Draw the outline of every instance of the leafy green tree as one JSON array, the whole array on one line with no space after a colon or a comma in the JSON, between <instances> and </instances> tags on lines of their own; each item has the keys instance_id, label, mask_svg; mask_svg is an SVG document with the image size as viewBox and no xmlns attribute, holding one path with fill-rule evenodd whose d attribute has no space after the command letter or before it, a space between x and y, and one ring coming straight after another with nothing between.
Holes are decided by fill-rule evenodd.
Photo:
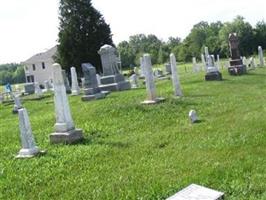
<instances>
[{"instance_id":1,"label":"leafy green tree","mask_svg":"<svg viewBox=\"0 0 266 200\"><path fill-rule=\"evenodd\" d=\"M132 49L127 41L123 41L119 43L117 47L121 57L122 67L128 67L132 65L134 65L135 61L135 54L133 53L133 49Z\"/></svg>"},{"instance_id":2,"label":"leafy green tree","mask_svg":"<svg viewBox=\"0 0 266 200\"><path fill-rule=\"evenodd\" d=\"M101 70L101 66L100 57L97 52L103 44L108 44L113 45L112 37L110 27L106 24L104 19L102 15L93 7L90 0L60 0L59 12L60 16L59 15L60 25L59 29L58 50L57 59L62 66L64 68L68 70L72 66L77 67L78 72L81 72L81 63L88 62L92 63L96 68L99 72Z\"/></svg>"},{"instance_id":3,"label":"leafy green tree","mask_svg":"<svg viewBox=\"0 0 266 200\"><path fill-rule=\"evenodd\" d=\"M261 21L257 23L255 29L255 34L256 46L262 46L263 49L266 49L266 25L265 21Z\"/></svg>"}]
</instances>

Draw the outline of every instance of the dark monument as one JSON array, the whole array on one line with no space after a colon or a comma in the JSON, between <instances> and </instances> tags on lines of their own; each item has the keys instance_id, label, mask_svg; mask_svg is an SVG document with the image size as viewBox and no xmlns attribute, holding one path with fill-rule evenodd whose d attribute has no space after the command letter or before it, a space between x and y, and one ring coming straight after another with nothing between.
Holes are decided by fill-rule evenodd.
<instances>
[{"instance_id":1,"label":"dark monument","mask_svg":"<svg viewBox=\"0 0 266 200\"><path fill-rule=\"evenodd\" d=\"M231 55L230 63L230 67L228 69L229 74L232 75L241 75L246 73L246 67L243 63L241 58L240 57L240 52L238 46L239 46L239 42L236 33L231 33L229 36L230 56Z\"/></svg>"},{"instance_id":2,"label":"dark monument","mask_svg":"<svg viewBox=\"0 0 266 200\"><path fill-rule=\"evenodd\" d=\"M81 97L82 101L88 101L96 99L100 99L105 98L106 94L103 92L101 90L98 85L98 81L97 80L95 67L94 67L89 63L83 63L82 65L82 69L84 76L85 80L84 85L84 96Z\"/></svg>"}]
</instances>

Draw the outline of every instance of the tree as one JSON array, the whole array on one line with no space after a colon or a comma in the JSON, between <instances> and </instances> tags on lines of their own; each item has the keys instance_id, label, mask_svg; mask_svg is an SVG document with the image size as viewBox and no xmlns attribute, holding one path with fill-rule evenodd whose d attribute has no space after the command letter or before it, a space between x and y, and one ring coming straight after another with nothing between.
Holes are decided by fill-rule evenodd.
<instances>
[{"instance_id":1,"label":"tree","mask_svg":"<svg viewBox=\"0 0 266 200\"><path fill-rule=\"evenodd\" d=\"M105 44L113 45L112 37L110 27L106 24L104 19L102 15L93 7L90 0L60 0L59 13L60 26L59 29L59 37L58 41L59 43L58 48L57 61L61 64L63 68L69 71L70 67L75 66L79 74L81 71L81 64L85 62L89 62L96 67L97 71L101 71L101 66L100 57L97 52L100 48L102 46Z\"/></svg>"},{"instance_id":2,"label":"tree","mask_svg":"<svg viewBox=\"0 0 266 200\"><path fill-rule=\"evenodd\" d=\"M261 21L257 23L255 29L255 34L256 46L262 46L263 49L266 49L266 25L265 21Z\"/></svg>"}]
</instances>

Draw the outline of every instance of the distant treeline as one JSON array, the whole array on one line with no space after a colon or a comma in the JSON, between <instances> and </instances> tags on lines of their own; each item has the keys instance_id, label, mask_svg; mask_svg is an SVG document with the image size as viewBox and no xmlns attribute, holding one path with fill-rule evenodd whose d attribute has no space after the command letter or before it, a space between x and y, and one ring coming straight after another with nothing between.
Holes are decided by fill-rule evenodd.
<instances>
[{"instance_id":1,"label":"distant treeline","mask_svg":"<svg viewBox=\"0 0 266 200\"><path fill-rule=\"evenodd\" d=\"M264 50L266 47L266 23L263 21L258 22L255 27L252 27L250 23L245 21L242 16L238 16L231 22L223 23L219 21L212 23L205 22L203 21L193 26L192 30L189 34L183 41L178 37L170 37L167 42L165 42L159 39L154 35L148 35L140 34L131 36L128 41L124 41L118 44L118 50L120 53L123 67L139 65L139 58L145 53L150 53L151 55L153 64L161 64L167 62L169 59L169 54L174 53L178 61L183 62L191 62L192 57L201 58L201 55L204 51L204 46L208 46L210 54L219 54L221 58L229 58L229 52L228 37L230 33L237 33L240 44L240 51L242 56L248 56L257 53L258 46L262 46Z\"/></svg>"},{"instance_id":2,"label":"distant treeline","mask_svg":"<svg viewBox=\"0 0 266 200\"><path fill-rule=\"evenodd\" d=\"M25 81L25 75L23 67L21 64L12 63L10 64L4 64L0 65L0 85L4 85L8 83L12 84L19 83L24 83Z\"/></svg>"}]
</instances>

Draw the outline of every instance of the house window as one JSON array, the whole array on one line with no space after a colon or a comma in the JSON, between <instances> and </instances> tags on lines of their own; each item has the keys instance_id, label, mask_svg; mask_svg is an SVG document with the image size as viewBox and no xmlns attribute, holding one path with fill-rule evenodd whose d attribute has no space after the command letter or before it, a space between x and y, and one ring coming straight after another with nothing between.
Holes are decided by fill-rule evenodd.
<instances>
[{"instance_id":1,"label":"house window","mask_svg":"<svg viewBox=\"0 0 266 200\"><path fill-rule=\"evenodd\" d=\"M42 62L42 69L45 69L45 64L46 63Z\"/></svg>"},{"instance_id":2,"label":"house window","mask_svg":"<svg viewBox=\"0 0 266 200\"><path fill-rule=\"evenodd\" d=\"M35 64L32 64L33 71L37 70L36 69L36 68Z\"/></svg>"}]
</instances>

